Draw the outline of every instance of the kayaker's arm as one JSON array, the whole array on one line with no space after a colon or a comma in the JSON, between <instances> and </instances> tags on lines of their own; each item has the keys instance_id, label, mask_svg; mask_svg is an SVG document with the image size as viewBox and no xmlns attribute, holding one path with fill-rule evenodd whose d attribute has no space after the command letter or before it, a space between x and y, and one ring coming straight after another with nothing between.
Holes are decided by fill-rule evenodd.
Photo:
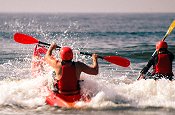
<instances>
[{"instance_id":1,"label":"kayaker's arm","mask_svg":"<svg viewBox=\"0 0 175 115\"><path fill-rule=\"evenodd\" d=\"M54 67L56 66L57 60L56 59L52 57L52 52L55 48L56 50L57 45L54 43L52 44L51 45L47 51L45 57L46 62L51 66Z\"/></svg>"},{"instance_id":2,"label":"kayaker's arm","mask_svg":"<svg viewBox=\"0 0 175 115\"><path fill-rule=\"evenodd\" d=\"M86 73L89 74L93 75L97 75L99 71L98 60L98 55L97 54L93 54L92 57L92 65L89 66L81 62L78 62L78 67L81 71Z\"/></svg>"},{"instance_id":3,"label":"kayaker's arm","mask_svg":"<svg viewBox=\"0 0 175 115\"><path fill-rule=\"evenodd\" d=\"M154 63L154 57L151 57L151 58L148 62L146 66L142 69L140 73L142 74L146 74L150 68Z\"/></svg>"},{"instance_id":4,"label":"kayaker's arm","mask_svg":"<svg viewBox=\"0 0 175 115\"><path fill-rule=\"evenodd\" d=\"M174 58L174 54L168 51L169 57L170 55L170 59L173 63Z\"/></svg>"}]
</instances>

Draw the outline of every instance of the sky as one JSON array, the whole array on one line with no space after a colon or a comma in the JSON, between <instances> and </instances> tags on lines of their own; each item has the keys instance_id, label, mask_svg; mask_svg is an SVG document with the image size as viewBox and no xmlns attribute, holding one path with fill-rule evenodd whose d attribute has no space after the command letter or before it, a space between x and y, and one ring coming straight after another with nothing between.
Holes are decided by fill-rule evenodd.
<instances>
[{"instance_id":1,"label":"sky","mask_svg":"<svg viewBox=\"0 0 175 115\"><path fill-rule=\"evenodd\" d=\"M22 12L31 13L62 13L66 12L70 13L74 12L83 13L130 13L149 13L160 12L162 13L171 12L175 13L175 0L0 0L0 12L16 13L17 12L24 13Z\"/></svg>"}]
</instances>

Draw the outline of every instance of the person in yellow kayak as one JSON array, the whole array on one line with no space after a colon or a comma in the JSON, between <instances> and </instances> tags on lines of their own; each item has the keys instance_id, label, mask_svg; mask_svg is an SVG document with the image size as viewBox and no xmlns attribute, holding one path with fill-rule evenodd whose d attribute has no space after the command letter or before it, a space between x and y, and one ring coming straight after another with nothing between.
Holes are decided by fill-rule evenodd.
<instances>
[{"instance_id":1,"label":"person in yellow kayak","mask_svg":"<svg viewBox=\"0 0 175 115\"><path fill-rule=\"evenodd\" d=\"M96 54L92 54L92 65L87 65L79 61L76 62L72 61L73 57L73 53L71 48L69 47L62 47L59 52L59 53L61 60L58 60L52 57L52 51L57 48L55 47L58 46L54 43L53 42L46 53L45 58L45 59L48 64L54 69L56 75L56 79L57 81L56 86L58 90L57 92L60 94L66 95L70 95L79 94L80 92L80 88L79 83L81 71L82 72L92 75L97 75L99 71L98 60L98 55Z\"/></svg>"},{"instance_id":2,"label":"person in yellow kayak","mask_svg":"<svg viewBox=\"0 0 175 115\"><path fill-rule=\"evenodd\" d=\"M163 78L167 79L172 80L174 75L172 71L172 63L174 59L174 55L169 50L168 52L168 47L167 43L163 41L159 41L156 45L156 55L153 56L149 61L146 66L142 69L140 73L141 73L140 78L139 76L138 80L141 79L146 79L145 75L146 73L149 77L150 78L155 79L155 80ZM147 73L151 66L153 66L153 72L149 74L147 74Z\"/></svg>"}]
</instances>

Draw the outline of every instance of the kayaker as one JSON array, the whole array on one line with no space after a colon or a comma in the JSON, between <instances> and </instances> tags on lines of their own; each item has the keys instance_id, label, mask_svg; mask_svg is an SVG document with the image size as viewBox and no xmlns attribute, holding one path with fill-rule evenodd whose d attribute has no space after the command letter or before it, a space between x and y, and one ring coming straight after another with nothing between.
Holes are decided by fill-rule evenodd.
<instances>
[{"instance_id":1,"label":"kayaker","mask_svg":"<svg viewBox=\"0 0 175 115\"><path fill-rule=\"evenodd\" d=\"M97 54L93 54L92 57L92 65L87 65L79 61L76 62L72 61L73 57L73 53L71 48L69 47L62 47L59 52L59 53L61 60L58 60L52 57L52 51L57 48L55 47L58 46L54 43L53 42L46 53L45 58L45 59L48 64L54 69L56 76L57 81L56 85L58 89L58 93L65 95L70 95L79 94L80 92L80 90L79 83L81 71L82 72L92 75L97 75L99 71L98 62L97 57L98 59L98 55Z\"/></svg>"},{"instance_id":2,"label":"kayaker","mask_svg":"<svg viewBox=\"0 0 175 115\"><path fill-rule=\"evenodd\" d=\"M169 50L168 52L168 47L167 43L163 41L159 41L156 45L156 54L152 57L151 58L148 62L146 66L142 69L140 73L141 73L141 74L140 78L137 79L142 79L142 78L146 79L145 74L146 74L150 77L156 80L157 79L165 78L166 79L172 80L174 75L173 76L172 68L172 64L174 57L173 52L172 54ZM149 74L147 73L151 66L153 66L153 72Z\"/></svg>"}]
</instances>

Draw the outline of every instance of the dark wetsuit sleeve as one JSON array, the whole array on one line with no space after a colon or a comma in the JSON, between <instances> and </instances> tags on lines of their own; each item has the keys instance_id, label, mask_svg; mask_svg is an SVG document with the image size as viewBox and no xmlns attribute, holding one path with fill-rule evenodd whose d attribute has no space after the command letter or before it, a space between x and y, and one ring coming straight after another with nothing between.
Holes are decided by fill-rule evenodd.
<instances>
[{"instance_id":1,"label":"dark wetsuit sleeve","mask_svg":"<svg viewBox=\"0 0 175 115\"><path fill-rule=\"evenodd\" d=\"M146 66L142 69L140 73L142 74L146 74L152 65L155 65L156 61L155 63L156 58L156 54L153 58L152 56L151 58L148 62Z\"/></svg>"},{"instance_id":2,"label":"dark wetsuit sleeve","mask_svg":"<svg viewBox=\"0 0 175 115\"><path fill-rule=\"evenodd\" d=\"M168 55L170 56L171 63L174 59L174 57L173 53L172 53L168 51Z\"/></svg>"}]
</instances>

